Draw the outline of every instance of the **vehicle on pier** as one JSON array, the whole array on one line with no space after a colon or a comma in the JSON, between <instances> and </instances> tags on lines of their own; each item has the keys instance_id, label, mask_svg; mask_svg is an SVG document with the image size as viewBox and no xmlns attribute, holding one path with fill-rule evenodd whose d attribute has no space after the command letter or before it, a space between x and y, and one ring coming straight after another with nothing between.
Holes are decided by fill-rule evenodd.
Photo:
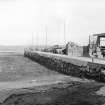
<instances>
[{"instance_id":1,"label":"vehicle on pier","mask_svg":"<svg viewBox=\"0 0 105 105\"><path fill-rule=\"evenodd\" d=\"M101 33L103 34L95 34L91 36L89 36L89 55L92 56L96 57L97 58L105 58L105 33Z\"/></svg>"}]
</instances>

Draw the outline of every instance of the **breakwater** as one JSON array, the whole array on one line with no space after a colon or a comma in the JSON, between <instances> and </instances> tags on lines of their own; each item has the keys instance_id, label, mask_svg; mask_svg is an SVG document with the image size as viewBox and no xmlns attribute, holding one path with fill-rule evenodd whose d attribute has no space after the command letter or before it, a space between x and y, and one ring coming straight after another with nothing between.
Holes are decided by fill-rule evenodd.
<instances>
[{"instance_id":1,"label":"breakwater","mask_svg":"<svg viewBox=\"0 0 105 105\"><path fill-rule=\"evenodd\" d=\"M85 61L87 60L83 61L78 59L69 58L65 56L61 55L54 54L42 52L35 52L29 51L25 51L24 54L25 57L27 57L32 60L37 62L42 65L43 65L49 69L52 70L68 75L84 78L89 78L94 79L100 81L105 81L105 72L104 74L105 69L105 65L103 64L96 63Z\"/></svg>"}]
</instances>

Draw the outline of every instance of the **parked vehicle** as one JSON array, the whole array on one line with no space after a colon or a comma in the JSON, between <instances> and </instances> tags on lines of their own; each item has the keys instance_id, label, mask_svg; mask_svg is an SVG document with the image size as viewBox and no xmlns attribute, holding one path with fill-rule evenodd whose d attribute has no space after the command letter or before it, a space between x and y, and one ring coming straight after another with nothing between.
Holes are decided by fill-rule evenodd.
<instances>
[{"instance_id":1,"label":"parked vehicle","mask_svg":"<svg viewBox=\"0 0 105 105\"><path fill-rule=\"evenodd\" d=\"M95 34L91 36L89 36L89 55L92 57L93 56L97 58L105 58L105 33L101 33L103 34Z\"/></svg>"}]
</instances>

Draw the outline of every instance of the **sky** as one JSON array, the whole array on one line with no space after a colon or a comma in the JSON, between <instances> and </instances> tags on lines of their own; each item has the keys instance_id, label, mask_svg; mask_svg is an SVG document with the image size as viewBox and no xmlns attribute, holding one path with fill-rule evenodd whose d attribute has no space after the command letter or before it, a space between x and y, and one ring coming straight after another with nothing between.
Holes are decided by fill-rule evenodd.
<instances>
[{"instance_id":1,"label":"sky","mask_svg":"<svg viewBox=\"0 0 105 105\"><path fill-rule=\"evenodd\" d=\"M87 45L88 43L89 35L95 34L98 33L105 33L105 0L0 0L0 45L44 45L46 44L46 40L47 38L47 43L48 45L61 44L65 44L65 42L72 41L78 43L82 45Z\"/></svg>"}]
</instances>

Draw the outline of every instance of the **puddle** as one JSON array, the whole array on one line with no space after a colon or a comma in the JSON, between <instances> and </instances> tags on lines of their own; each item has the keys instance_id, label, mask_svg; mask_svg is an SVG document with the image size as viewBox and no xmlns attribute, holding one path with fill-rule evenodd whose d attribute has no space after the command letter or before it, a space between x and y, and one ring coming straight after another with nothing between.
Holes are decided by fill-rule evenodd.
<instances>
[{"instance_id":1,"label":"puddle","mask_svg":"<svg viewBox=\"0 0 105 105\"><path fill-rule=\"evenodd\" d=\"M105 86L103 87L101 87L99 91L96 92L97 95L100 95L105 96Z\"/></svg>"}]
</instances>

